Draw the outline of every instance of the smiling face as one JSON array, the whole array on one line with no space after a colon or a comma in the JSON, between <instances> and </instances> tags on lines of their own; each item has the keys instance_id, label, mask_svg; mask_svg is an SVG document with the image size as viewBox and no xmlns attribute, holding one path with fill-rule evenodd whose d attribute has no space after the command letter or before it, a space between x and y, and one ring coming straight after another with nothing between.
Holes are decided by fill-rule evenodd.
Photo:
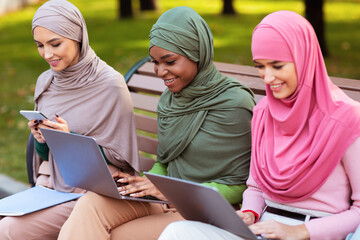
<instances>
[{"instance_id":1,"label":"smiling face","mask_svg":"<svg viewBox=\"0 0 360 240\"><path fill-rule=\"evenodd\" d=\"M260 77L264 80L265 84L269 85L274 97L278 99L283 99L287 98L293 94L297 88L298 84L298 81L294 62L288 62L271 60L265 59L258 59L254 61L258 70Z\"/></svg>"},{"instance_id":2,"label":"smiling face","mask_svg":"<svg viewBox=\"0 0 360 240\"><path fill-rule=\"evenodd\" d=\"M37 45L38 50L40 55L49 63L51 68L55 71L58 72L63 70L70 66L74 65L79 61L80 51L79 43L75 41L61 36L45 28L38 26L33 31L34 36L34 40Z\"/></svg>"},{"instance_id":3,"label":"smiling face","mask_svg":"<svg viewBox=\"0 0 360 240\"><path fill-rule=\"evenodd\" d=\"M197 63L183 56L156 46L153 46L150 50L150 55L154 64L154 70L158 77L162 78L165 84L171 92L177 93L181 91L185 87L194 79L197 74Z\"/></svg>"}]
</instances>

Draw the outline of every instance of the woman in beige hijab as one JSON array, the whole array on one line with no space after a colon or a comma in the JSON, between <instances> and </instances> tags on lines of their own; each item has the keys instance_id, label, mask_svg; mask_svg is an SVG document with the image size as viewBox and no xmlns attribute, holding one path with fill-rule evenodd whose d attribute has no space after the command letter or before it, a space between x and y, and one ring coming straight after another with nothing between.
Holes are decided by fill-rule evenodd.
<instances>
[{"instance_id":1,"label":"woman in beige hijab","mask_svg":"<svg viewBox=\"0 0 360 240\"><path fill-rule=\"evenodd\" d=\"M35 103L35 109L40 111L50 119L41 121L33 120L28 124L35 139L34 170L34 177L36 184L66 192L83 192L83 190L74 188L65 184L41 133L40 128L49 128L94 137L97 141L111 170L120 170L132 174L138 170L137 160L138 158L132 101L127 87L122 75L98 58L89 45L87 30L85 22L79 10L72 4L65 0L51 0L42 5L35 13L32 24L32 31L39 53L50 64L50 69L42 73L37 80L34 99ZM0 239L56 239L61 227L71 212L76 201L72 201L19 217L6 217L0 220Z\"/></svg>"}]
</instances>

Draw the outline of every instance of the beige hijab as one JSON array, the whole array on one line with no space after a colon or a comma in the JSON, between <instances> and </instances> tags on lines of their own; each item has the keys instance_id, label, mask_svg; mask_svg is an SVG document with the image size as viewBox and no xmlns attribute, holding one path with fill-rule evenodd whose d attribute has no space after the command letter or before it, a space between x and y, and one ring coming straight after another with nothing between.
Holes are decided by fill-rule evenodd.
<instances>
[{"instance_id":1,"label":"beige hijab","mask_svg":"<svg viewBox=\"0 0 360 240\"><path fill-rule=\"evenodd\" d=\"M99 145L103 147L105 154L109 161L122 170L130 172L134 170L138 171L138 154L132 101L127 87L122 75L109 66L96 55L89 45L87 30L84 20L79 10L72 4L65 0L51 0L42 5L35 13L32 24L32 31L35 27L40 26L50 30L61 36L77 41L81 44L80 58L78 63L59 72L50 69L41 74L37 81L34 98L35 104L35 110L39 110L55 122L53 115L57 114L67 121L71 131L79 134L94 137ZM50 152L49 157L50 178L52 186L57 190L72 192L74 188L65 184ZM41 159L34 153L34 180L38 176Z\"/></svg>"}]
</instances>

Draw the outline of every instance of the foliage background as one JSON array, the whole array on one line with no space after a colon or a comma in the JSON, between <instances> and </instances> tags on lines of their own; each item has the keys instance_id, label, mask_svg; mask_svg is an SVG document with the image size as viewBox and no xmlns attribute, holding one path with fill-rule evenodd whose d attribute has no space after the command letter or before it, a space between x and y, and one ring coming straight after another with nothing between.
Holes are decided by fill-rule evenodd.
<instances>
[{"instance_id":1,"label":"foliage background","mask_svg":"<svg viewBox=\"0 0 360 240\"><path fill-rule=\"evenodd\" d=\"M97 55L123 74L136 62L148 54L148 33L160 14L173 7L184 5L194 8L208 23L213 32L214 38L215 53L214 60L218 61L248 65L252 65L250 47L251 34L253 29L262 18L269 13L278 10L293 10L303 15L304 11L303 1L295 0L233 0L238 15L234 16L220 16L222 0L158 0L158 11L139 12L138 7L139 3L134 0L134 19L117 20L117 0L71 0L83 14L87 23L91 47L96 51ZM36 79L41 72L49 68L48 64L39 56L31 34L31 19L42 1L38 4L28 6L22 10L4 15L0 17L0 79L1 83L0 92L0 173L4 173L20 181L27 182L25 158L26 143L29 132L27 125L27 120L18 113L20 109L33 109L33 95ZM329 75L350 78L360 79L359 63L360 57L360 0L343 1L337 0L327 0L325 6L326 36L330 57L326 59Z\"/></svg>"}]
</instances>

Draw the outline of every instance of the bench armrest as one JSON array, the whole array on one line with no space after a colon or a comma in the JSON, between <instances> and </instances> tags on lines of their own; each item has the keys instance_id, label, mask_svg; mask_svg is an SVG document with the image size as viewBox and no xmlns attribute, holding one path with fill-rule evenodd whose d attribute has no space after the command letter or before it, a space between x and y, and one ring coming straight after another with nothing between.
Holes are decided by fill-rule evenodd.
<instances>
[{"instance_id":1,"label":"bench armrest","mask_svg":"<svg viewBox=\"0 0 360 240\"><path fill-rule=\"evenodd\" d=\"M28 176L28 180L32 188L35 184L33 177L33 163L34 145L34 138L32 134L30 133L29 137L28 137L26 153L27 172Z\"/></svg>"}]
</instances>

